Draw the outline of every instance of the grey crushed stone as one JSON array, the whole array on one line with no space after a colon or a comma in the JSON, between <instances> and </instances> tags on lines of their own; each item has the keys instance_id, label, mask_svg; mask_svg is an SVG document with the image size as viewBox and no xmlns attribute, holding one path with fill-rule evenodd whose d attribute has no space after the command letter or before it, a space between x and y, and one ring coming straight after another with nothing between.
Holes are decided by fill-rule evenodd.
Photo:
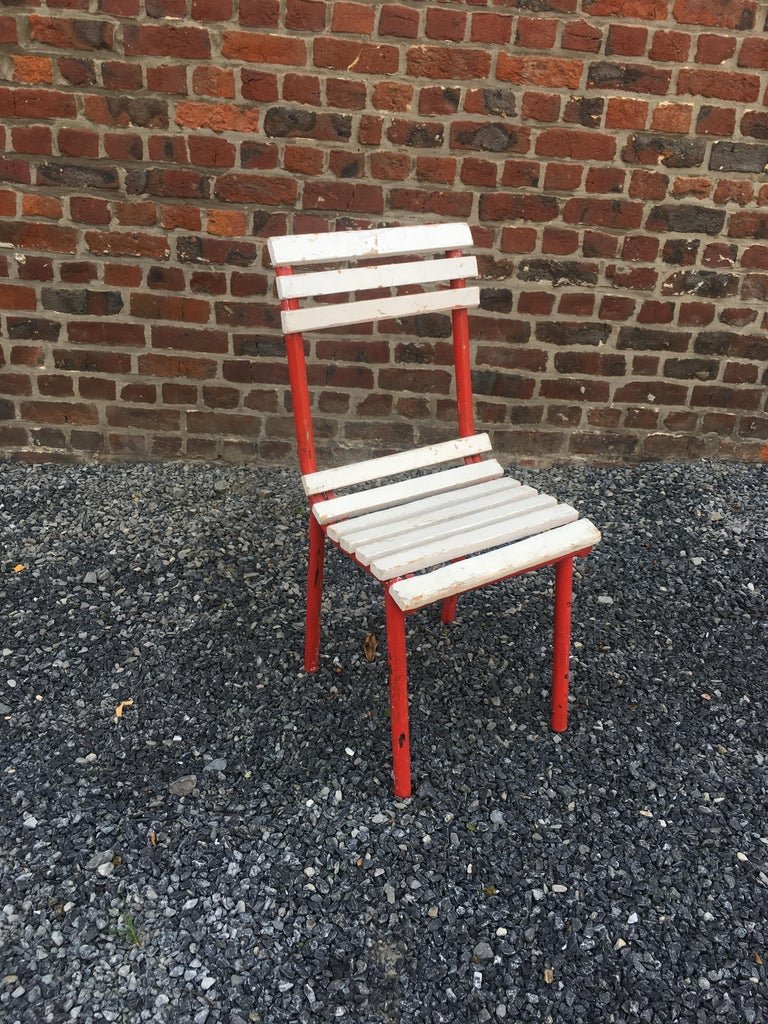
<instances>
[{"instance_id":1,"label":"grey crushed stone","mask_svg":"<svg viewBox=\"0 0 768 1024\"><path fill-rule=\"evenodd\" d=\"M305 507L296 473L286 469L180 465L0 467L0 1019L9 1024L128 1022L263 1024L515 1021L600 1024L762 1024L768 1017L768 754L766 750L766 467L701 463L694 466L564 467L515 475L576 505L603 530L603 543L576 569L571 724L563 737L549 732L547 713L552 577L548 570L466 596L453 627L441 628L434 607L408 619L415 798L405 803L391 797L383 607L380 589L334 550L329 551L321 669L313 678L301 672ZM371 664L362 650L368 632L381 641Z\"/></svg>"}]
</instances>

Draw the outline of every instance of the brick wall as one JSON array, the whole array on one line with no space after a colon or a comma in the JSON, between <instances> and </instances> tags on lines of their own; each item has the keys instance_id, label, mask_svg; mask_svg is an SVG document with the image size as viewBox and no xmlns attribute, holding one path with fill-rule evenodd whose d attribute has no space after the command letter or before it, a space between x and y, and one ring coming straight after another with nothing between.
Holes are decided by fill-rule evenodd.
<instances>
[{"instance_id":1,"label":"brick wall","mask_svg":"<svg viewBox=\"0 0 768 1024\"><path fill-rule=\"evenodd\" d=\"M483 275L483 309L475 319L477 413L501 451L517 457L672 458L712 455L753 460L767 455L766 362L768 355L768 16L764 0L489 0L379 3L303 0L55 0L4 7L0 20L0 449L31 459L179 457L291 459L293 450L285 371L264 241L270 233L448 218L468 219L474 227ZM313 338L311 370L322 446L374 449L430 440L451 433L446 319L426 316L382 337Z\"/></svg>"}]
</instances>

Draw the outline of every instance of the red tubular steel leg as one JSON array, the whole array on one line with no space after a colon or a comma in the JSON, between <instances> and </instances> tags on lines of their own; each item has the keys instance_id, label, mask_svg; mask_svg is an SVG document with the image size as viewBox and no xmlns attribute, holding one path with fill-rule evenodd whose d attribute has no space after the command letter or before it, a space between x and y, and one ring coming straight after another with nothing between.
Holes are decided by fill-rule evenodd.
<instances>
[{"instance_id":1,"label":"red tubular steel leg","mask_svg":"<svg viewBox=\"0 0 768 1024\"><path fill-rule=\"evenodd\" d=\"M453 622L456 614L458 599L458 595L454 595L444 599L441 610L441 620L443 624L449 624Z\"/></svg>"},{"instance_id":2,"label":"red tubular steel leg","mask_svg":"<svg viewBox=\"0 0 768 1024\"><path fill-rule=\"evenodd\" d=\"M309 556L306 609L304 665L307 672L317 672L319 661L320 633L320 615L322 596L324 557L324 533L316 518L310 511L309 524Z\"/></svg>"},{"instance_id":3,"label":"red tubular steel leg","mask_svg":"<svg viewBox=\"0 0 768 1024\"><path fill-rule=\"evenodd\" d=\"M568 707L568 679L569 673L573 564L574 560L572 556L555 563L555 576L554 644L553 659L551 728L558 733L567 729Z\"/></svg>"},{"instance_id":4,"label":"red tubular steel leg","mask_svg":"<svg viewBox=\"0 0 768 1024\"><path fill-rule=\"evenodd\" d=\"M390 705L394 784L394 792L397 797L404 798L411 796L411 778L408 715L407 666L405 635L405 616L387 590L385 597L386 625L386 638L389 668Z\"/></svg>"}]
</instances>

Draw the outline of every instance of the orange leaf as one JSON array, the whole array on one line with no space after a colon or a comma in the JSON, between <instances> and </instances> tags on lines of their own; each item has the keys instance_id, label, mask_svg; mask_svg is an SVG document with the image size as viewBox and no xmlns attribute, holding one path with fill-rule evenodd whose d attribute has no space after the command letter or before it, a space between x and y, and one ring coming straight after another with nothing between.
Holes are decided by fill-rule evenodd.
<instances>
[{"instance_id":1,"label":"orange leaf","mask_svg":"<svg viewBox=\"0 0 768 1024\"><path fill-rule=\"evenodd\" d=\"M134 703L133 699L129 699L122 701L116 706L115 711L115 718L122 718L125 708L133 705Z\"/></svg>"},{"instance_id":2,"label":"orange leaf","mask_svg":"<svg viewBox=\"0 0 768 1024\"><path fill-rule=\"evenodd\" d=\"M368 634L365 638L363 647L366 660L371 663L374 659L378 645L378 641L374 634Z\"/></svg>"},{"instance_id":3,"label":"orange leaf","mask_svg":"<svg viewBox=\"0 0 768 1024\"><path fill-rule=\"evenodd\" d=\"M14 573L19 573L25 571L26 567L24 564L18 563L20 564L15 565L13 569Z\"/></svg>"}]
</instances>

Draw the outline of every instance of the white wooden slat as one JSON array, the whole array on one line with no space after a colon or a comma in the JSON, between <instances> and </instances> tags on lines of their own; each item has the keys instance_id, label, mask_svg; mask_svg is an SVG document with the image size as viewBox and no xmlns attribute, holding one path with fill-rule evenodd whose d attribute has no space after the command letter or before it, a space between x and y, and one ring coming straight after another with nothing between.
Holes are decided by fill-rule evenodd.
<instances>
[{"instance_id":1,"label":"white wooden slat","mask_svg":"<svg viewBox=\"0 0 768 1024\"><path fill-rule=\"evenodd\" d=\"M446 250L472 245L471 231L466 223L444 223L438 224L375 229L369 230L276 236L268 241L269 255L274 266L288 265L295 266L321 262L400 255L410 253Z\"/></svg>"},{"instance_id":2,"label":"white wooden slat","mask_svg":"<svg viewBox=\"0 0 768 1024\"><path fill-rule=\"evenodd\" d=\"M369 527L365 530L351 531L346 536L342 528L342 550L356 552L367 546L392 541L395 545L399 543L401 547L410 546L409 533L427 528L434 530L452 520L499 507L507 508L512 515L518 504L538 493L535 488L519 486L505 487L491 494L476 495L465 500L456 497L453 501L445 502L438 508L413 514L409 504L397 510L399 515L385 523ZM510 484L506 479L500 483Z\"/></svg>"},{"instance_id":3,"label":"white wooden slat","mask_svg":"<svg viewBox=\"0 0 768 1024\"><path fill-rule=\"evenodd\" d=\"M343 550L351 550L346 545L356 536L358 531L366 531L376 526L385 527L393 523L398 523L404 515L426 511L439 510L475 495L483 494L492 497L499 489L504 490L508 485L521 486L519 481L504 477L478 483L450 492L440 493L395 507L391 507L341 521L328 527L327 532L330 539L341 544Z\"/></svg>"},{"instance_id":4,"label":"white wooden slat","mask_svg":"<svg viewBox=\"0 0 768 1024\"><path fill-rule=\"evenodd\" d=\"M402 504L410 500L457 489L473 482L502 477L504 473L502 466L495 459L465 465L403 482L370 489L318 502L311 508L320 525L326 525L344 518Z\"/></svg>"},{"instance_id":5,"label":"white wooden slat","mask_svg":"<svg viewBox=\"0 0 768 1024\"><path fill-rule=\"evenodd\" d=\"M389 538L359 546L354 549L355 556L366 567L374 560L379 566L383 560L396 557L405 560L415 557L420 560L425 548L434 548L457 537L461 539L470 532L501 524L507 524L545 509L551 509L557 505L557 498L544 494L537 494L518 503L494 506L418 530L413 530L409 535Z\"/></svg>"},{"instance_id":6,"label":"white wooden slat","mask_svg":"<svg viewBox=\"0 0 768 1024\"><path fill-rule=\"evenodd\" d=\"M402 611L410 611L529 569L546 562L564 557L597 544L602 537L598 529L586 518L491 551L394 583L389 592Z\"/></svg>"},{"instance_id":7,"label":"white wooden slat","mask_svg":"<svg viewBox=\"0 0 768 1024\"><path fill-rule=\"evenodd\" d=\"M491 450L491 443L487 432L413 449L409 451L367 460L309 474L301 478L307 496L332 491L382 478L425 468L472 455L482 454Z\"/></svg>"},{"instance_id":8,"label":"white wooden slat","mask_svg":"<svg viewBox=\"0 0 768 1024\"><path fill-rule=\"evenodd\" d=\"M371 563L371 571L379 580L386 580L468 555L564 525L579 518L577 511L569 505L561 504L516 519L468 531L460 535L389 556L385 556Z\"/></svg>"},{"instance_id":9,"label":"white wooden slat","mask_svg":"<svg viewBox=\"0 0 768 1024\"><path fill-rule=\"evenodd\" d=\"M475 256L424 260L375 266L345 268L276 277L278 296L282 299L297 299L313 296L356 292L371 289L430 283L475 277L477 273L477 261Z\"/></svg>"},{"instance_id":10,"label":"white wooden slat","mask_svg":"<svg viewBox=\"0 0 768 1024\"><path fill-rule=\"evenodd\" d=\"M298 333L384 319L395 319L402 316L409 316L463 307L472 307L479 304L479 286L441 290L431 292L325 305L281 312L282 327L285 334Z\"/></svg>"}]
</instances>

